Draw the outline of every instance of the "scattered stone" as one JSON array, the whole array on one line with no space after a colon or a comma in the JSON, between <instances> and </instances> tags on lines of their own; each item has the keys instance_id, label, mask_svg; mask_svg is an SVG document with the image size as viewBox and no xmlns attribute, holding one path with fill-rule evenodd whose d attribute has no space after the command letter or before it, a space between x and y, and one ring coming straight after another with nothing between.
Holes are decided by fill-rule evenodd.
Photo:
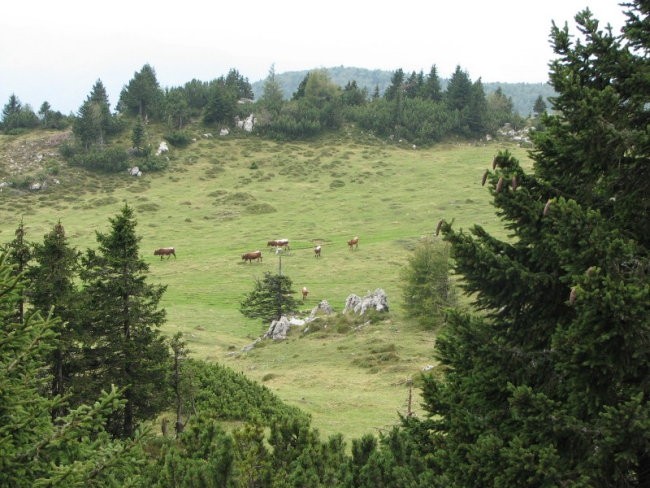
<instances>
[{"instance_id":1,"label":"scattered stone","mask_svg":"<svg viewBox=\"0 0 650 488\"><path fill-rule=\"evenodd\" d=\"M323 299L317 306L312 309L309 316L305 320L306 323L310 322L314 320L319 316L326 315L332 315L334 312L334 310L328 302L327 300Z\"/></svg>"},{"instance_id":2,"label":"scattered stone","mask_svg":"<svg viewBox=\"0 0 650 488\"><path fill-rule=\"evenodd\" d=\"M242 352L248 352L252 350L255 346L261 342L262 338L258 337L255 341L250 344L247 345L242 348Z\"/></svg>"},{"instance_id":3,"label":"scattered stone","mask_svg":"<svg viewBox=\"0 0 650 488\"><path fill-rule=\"evenodd\" d=\"M229 129L227 128L222 128L220 131L220 136L225 136L229 135Z\"/></svg>"},{"instance_id":4,"label":"scattered stone","mask_svg":"<svg viewBox=\"0 0 650 488\"><path fill-rule=\"evenodd\" d=\"M169 151L168 145L167 145L166 141L161 141L159 145L158 149L156 152L156 156L160 156L161 154Z\"/></svg>"}]
</instances>

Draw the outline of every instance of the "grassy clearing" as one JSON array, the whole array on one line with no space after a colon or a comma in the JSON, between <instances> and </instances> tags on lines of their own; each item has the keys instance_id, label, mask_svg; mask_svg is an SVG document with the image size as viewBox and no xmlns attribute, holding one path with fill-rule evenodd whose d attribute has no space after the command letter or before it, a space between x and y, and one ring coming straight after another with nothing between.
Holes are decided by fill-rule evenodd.
<instances>
[{"instance_id":1,"label":"grassy clearing","mask_svg":"<svg viewBox=\"0 0 650 488\"><path fill-rule=\"evenodd\" d=\"M432 363L435 333L420 330L401 316L399 273L418 238L432 234L440 217L455 219L455 226L467 228L476 222L499 234L487 189L480 186L481 175L502 145L440 145L426 150L397 147L361 137L345 135L306 143L278 144L253 138L202 138L185 150L171 150L169 170L136 178L125 175L94 175L61 166L59 184L43 193L7 191L0 193L0 242L8 242L22 216L30 240L40 240L60 218L73 245L82 250L96 245L95 231L107 231L108 221L126 201L136 209L142 254L150 265L151 281L169 285L162 304L167 310L166 334L183 331L195 356L223 363L265 384L286 401L312 414L315 426L326 434L342 432L351 437L389 427L406 408L409 379L416 378L423 367ZM238 311L239 301L265 271L278 271L279 259L266 249L267 239L290 238L293 251L281 259L282 271L292 278L296 291L306 285L311 292L303 307L306 312L326 298L336 310L341 310L347 296L383 287L389 297L391 312L386 319L346 333L296 334L283 343L267 344L243 355L240 349L266 331L264 324L244 318ZM241 253L258 249L263 250L263 263L243 263ZM153 257L154 248L174 245L178 259ZM345 242L357 234L360 238L359 249L350 252ZM523 148L507 147L524 162L528 158ZM315 259L311 248L322 245L322 258ZM9 142L0 135L0 150Z\"/></svg>"}]
</instances>

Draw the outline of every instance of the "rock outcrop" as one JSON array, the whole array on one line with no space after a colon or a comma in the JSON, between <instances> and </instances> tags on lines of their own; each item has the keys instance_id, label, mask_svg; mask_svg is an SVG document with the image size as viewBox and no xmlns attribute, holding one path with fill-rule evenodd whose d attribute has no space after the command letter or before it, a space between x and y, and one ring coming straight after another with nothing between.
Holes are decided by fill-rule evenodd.
<instances>
[{"instance_id":1,"label":"rock outcrop","mask_svg":"<svg viewBox=\"0 0 650 488\"><path fill-rule=\"evenodd\" d=\"M388 299L383 289L377 288L374 292L370 293L362 298L354 294L349 295L347 298L343 313L351 312L360 315L364 315L368 309L373 309L379 312L389 312Z\"/></svg>"}]
</instances>

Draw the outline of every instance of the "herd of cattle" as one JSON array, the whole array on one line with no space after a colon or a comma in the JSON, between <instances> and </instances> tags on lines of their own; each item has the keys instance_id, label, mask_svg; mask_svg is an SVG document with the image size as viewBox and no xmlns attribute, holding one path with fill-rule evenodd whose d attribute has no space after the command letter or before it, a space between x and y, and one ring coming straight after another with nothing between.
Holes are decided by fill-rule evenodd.
<instances>
[{"instance_id":1,"label":"herd of cattle","mask_svg":"<svg viewBox=\"0 0 650 488\"><path fill-rule=\"evenodd\" d=\"M275 248L276 255L283 250L290 251L289 239L276 239L267 242L267 247ZM259 250L243 253L241 257L244 262L262 261L262 252ZM160 256L161 261L164 255L170 258L172 254L176 258L175 247L165 247L154 250L154 256ZM347 242L350 250L358 248L359 238L360 237L356 236ZM316 258L320 258L322 249L321 245L318 245L313 248L314 255ZM302 297L307 297L304 293Z\"/></svg>"},{"instance_id":2,"label":"herd of cattle","mask_svg":"<svg viewBox=\"0 0 650 488\"><path fill-rule=\"evenodd\" d=\"M275 248L275 253L277 254L284 251L290 251L290 244L288 239L276 239L267 242L267 247L271 247ZM244 262L262 261L262 252L260 250L243 253L241 257ZM160 256L161 261L164 255L169 259L172 255L176 258L175 247L165 247L154 250L154 256ZM350 250L358 248L359 238L360 237L356 236L348 241L347 243ZM322 249L321 245L318 245L313 248L314 256L316 258L320 258ZM301 291L303 302L307 297L309 293L307 288L303 287Z\"/></svg>"}]
</instances>

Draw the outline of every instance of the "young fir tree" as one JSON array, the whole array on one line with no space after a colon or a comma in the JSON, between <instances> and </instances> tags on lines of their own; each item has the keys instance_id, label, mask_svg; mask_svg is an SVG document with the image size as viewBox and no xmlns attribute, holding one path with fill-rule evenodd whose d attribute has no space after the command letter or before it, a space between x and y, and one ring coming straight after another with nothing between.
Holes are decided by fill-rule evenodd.
<instances>
[{"instance_id":1,"label":"young fir tree","mask_svg":"<svg viewBox=\"0 0 650 488\"><path fill-rule=\"evenodd\" d=\"M13 272L15 276L22 274L26 270L31 257L31 250L29 244L25 238L26 233L22 218L15 232L15 237L12 241L5 245L5 249L7 256L7 263L13 266ZM17 319L19 323L23 323L25 303L25 299L22 295L17 302Z\"/></svg>"},{"instance_id":2,"label":"young fir tree","mask_svg":"<svg viewBox=\"0 0 650 488\"><path fill-rule=\"evenodd\" d=\"M298 307L296 299L292 296L295 292L292 288L292 281L288 276L266 272L262 280L257 279L255 285L254 290L248 293L240 305L240 310L243 315L250 318L259 318L266 322L277 320L282 316L296 311Z\"/></svg>"},{"instance_id":3,"label":"young fir tree","mask_svg":"<svg viewBox=\"0 0 650 488\"><path fill-rule=\"evenodd\" d=\"M78 294L75 283L79 253L68 244L63 226L58 222L50 233L46 234L42 244L33 244L33 252L34 264L30 266L27 273L30 283L28 294L29 300L33 308L44 316L53 311L60 320L54 330L58 333L48 362L51 368L52 382L51 396L63 396L70 387L75 368L73 359L79 342L79 333L75 313ZM60 416L63 412L59 410L53 412L54 417Z\"/></svg>"},{"instance_id":4,"label":"young fir tree","mask_svg":"<svg viewBox=\"0 0 650 488\"><path fill-rule=\"evenodd\" d=\"M125 408L118 414L113 415L109 424L109 431L120 437L132 436L138 423L156 416L167 404L166 372L170 361L170 355L159 329L165 318L165 311L158 306L166 287L146 283L148 265L138 256L140 238L135 232L136 223L132 208L126 204L117 216L109 219L111 226L109 234L97 233L98 251L88 250L82 260L81 277L84 283L85 360L88 373L87 384L93 394L113 383L124 390Z\"/></svg>"},{"instance_id":5,"label":"young fir tree","mask_svg":"<svg viewBox=\"0 0 650 488\"><path fill-rule=\"evenodd\" d=\"M586 11L576 16L580 37L573 41L567 28L552 27L552 39L557 59L551 63L551 81L558 95L553 102L554 116L544 116L545 131L535 136L534 173L526 173L509 153L500 153L493 162L494 171L488 175L496 209L511 237L501 241L475 225L470 234L442 225L445 239L451 243L457 272L464 277L464 289L474 297L479 314L453 313L447 330L437 341L438 355L445 372L442 380L427 379L423 390L430 432L423 451L434 452L432 465L441 483L450 486L650 486L650 300L649 263L650 141L647 130L650 83L647 76L650 32L647 3L634 1L622 36L616 38Z\"/></svg>"}]
</instances>

